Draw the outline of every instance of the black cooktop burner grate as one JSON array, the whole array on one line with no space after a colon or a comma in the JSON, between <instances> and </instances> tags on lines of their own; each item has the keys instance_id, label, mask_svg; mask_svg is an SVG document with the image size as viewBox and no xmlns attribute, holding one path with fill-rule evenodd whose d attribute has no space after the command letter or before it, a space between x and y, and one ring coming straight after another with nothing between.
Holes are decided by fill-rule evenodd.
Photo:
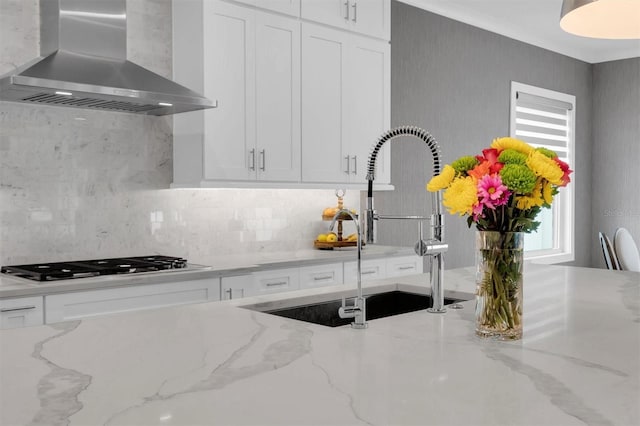
<instances>
[{"instance_id":1,"label":"black cooktop burner grate","mask_svg":"<svg viewBox=\"0 0 640 426\"><path fill-rule=\"evenodd\" d=\"M188 265L185 258L165 256L142 256L140 257L114 258L65 262L59 262L24 265L2 266L0 272L37 281L45 281L80 278L103 275L126 274L184 268Z\"/></svg>"}]
</instances>

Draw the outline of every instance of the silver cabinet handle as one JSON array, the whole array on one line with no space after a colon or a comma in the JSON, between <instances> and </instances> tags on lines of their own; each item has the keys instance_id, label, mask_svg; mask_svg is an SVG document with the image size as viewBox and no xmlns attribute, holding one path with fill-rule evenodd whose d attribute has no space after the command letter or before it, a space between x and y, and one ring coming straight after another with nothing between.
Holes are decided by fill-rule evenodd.
<instances>
[{"instance_id":1,"label":"silver cabinet handle","mask_svg":"<svg viewBox=\"0 0 640 426\"><path fill-rule=\"evenodd\" d=\"M287 285L289 283L286 281L277 281L279 282L274 282L266 283L267 288L268 287L277 286Z\"/></svg>"},{"instance_id":2,"label":"silver cabinet handle","mask_svg":"<svg viewBox=\"0 0 640 426\"><path fill-rule=\"evenodd\" d=\"M345 172L347 175L350 174L350 156L345 156L344 159L346 160L346 164L347 166Z\"/></svg>"},{"instance_id":3,"label":"silver cabinet handle","mask_svg":"<svg viewBox=\"0 0 640 426\"><path fill-rule=\"evenodd\" d=\"M260 164L260 169L261 171L265 171L266 161L266 156L265 151L263 148L260 152L260 160L261 160Z\"/></svg>"},{"instance_id":4,"label":"silver cabinet handle","mask_svg":"<svg viewBox=\"0 0 640 426\"><path fill-rule=\"evenodd\" d=\"M353 10L353 16L352 20L353 22L357 22L357 2L354 2L352 6Z\"/></svg>"},{"instance_id":5,"label":"silver cabinet handle","mask_svg":"<svg viewBox=\"0 0 640 426\"><path fill-rule=\"evenodd\" d=\"M24 306L18 307L6 308L0 309L0 312L5 313L5 312L22 311L27 310L36 309L36 306L31 305L29 306Z\"/></svg>"},{"instance_id":6,"label":"silver cabinet handle","mask_svg":"<svg viewBox=\"0 0 640 426\"><path fill-rule=\"evenodd\" d=\"M344 18L347 22L349 19L349 1L345 1L344 6L345 4L345 14Z\"/></svg>"},{"instance_id":7,"label":"silver cabinet handle","mask_svg":"<svg viewBox=\"0 0 640 426\"><path fill-rule=\"evenodd\" d=\"M353 162L354 164L352 173L355 175L357 175L357 156L353 156Z\"/></svg>"},{"instance_id":8,"label":"silver cabinet handle","mask_svg":"<svg viewBox=\"0 0 640 426\"><path fill-rule=\"evenodd\" d=\"M320 276L314 277L312 278L316 281L324 280L333 279L333 276L331 275L324 275L326 276Z\"/></svg>"},{"instance_id":9,"label":"silver cabinet handle","mask_svg":"<svg viewBox=\"0 0 640 426\"><path fill-rule=\"evenodd\" d=\"M249 159L250 163L249 170L254 171L256 170L256 166L255 149L251 149L249 152Z\"/></svg>"},{"instance_id":10,"label":"silver cabinet handle","mask_svg":"<svg viewBox=\"0 0 640 426\"><path fill-rule=\"evenodd\" d=\"M402 266L398 267L398 270L404 270L415 269L415 266Z\"/></svg>"},{"instance_id":11,"label":"silver cabinet handle","mask_svg":"<svg viewBox=\"0 0 640 426\"><path fill-rule=\"evenodd\" d=\"M376 272L376 270L369 270L365 271L363 271L362 270L361 275L366 275L375 274Z\"/></svg>"}]
</instances>

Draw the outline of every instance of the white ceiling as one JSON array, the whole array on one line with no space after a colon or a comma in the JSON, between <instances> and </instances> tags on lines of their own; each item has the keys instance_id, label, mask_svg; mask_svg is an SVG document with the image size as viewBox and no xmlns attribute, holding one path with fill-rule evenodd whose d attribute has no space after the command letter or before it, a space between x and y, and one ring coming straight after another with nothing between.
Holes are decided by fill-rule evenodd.
<instances>
[{"instance_id":1,"label":"white ceiling","mask_svg":"<svg viewBox=\"0 0 640 426\"><path fill-rule=\"evenodd\" d=\"M562 0L399 0L404 3L508 37L590 63L596 63L635 57L640 57L640 40L611 40L595 39L576 36L566 33L559 27L559 22Z\"/></svg>"}]
</instances>

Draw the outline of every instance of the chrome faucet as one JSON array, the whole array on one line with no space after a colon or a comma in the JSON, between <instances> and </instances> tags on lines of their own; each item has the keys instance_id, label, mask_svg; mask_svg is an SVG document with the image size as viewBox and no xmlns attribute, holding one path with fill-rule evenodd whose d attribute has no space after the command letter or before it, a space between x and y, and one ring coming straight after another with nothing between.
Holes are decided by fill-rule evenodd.
<instances>
[{"instance_id":1,"label":"chrome faucet","mask_svg":"<svg viewBox=\"0 0 640 426\"><path fill-rule=\"evenodd\" d=\"M362 237L358 217L357 215L346 209L340 209L334 216L329 227L329 231L333 231L336 221L343 215L348 215L353 221L356 227L357 239L357 295L352 306L347 306L343 296L342 305L338 311L340 318L355 318L351 325L352 328L361 329L367 328L366 315L366 301L363 296L362 290L361 267Z\"/></svg>"},{"instance_id":2,"label":"chrome faucet","mask_svg":"<svg viewBox=\"0 0 640 426\"><path fill-rule=\"evenodd\" d=\"M418 221L418 241L415 245L415 252L420 256L430 256L430 263L429 267L433 306L427 310L432 313L446 313L444 306L444 292L443 285L444 263L443 254L448 250L448 245L443 242L444 232L444 225L442 211L442 196L440 191L432 193L432 213L430 217L422 216L386 216L378 215L373 204L373 182L375 178L375 164L378 153L386 142L400 136L413 136L425 142L432 153L433 159L433 170L434 176L440 174L441 170L440 149L436 140L427 132L421 128L410 126L402 126L390 130L381 135L372 149L369 159L367 174L368 187L367 192L367 204L364 219L364 225L367 244L372 244L376 242L376 221L383 219L409 219ZM430 238L426 242L423 238L422 225L424 220L429 220L431 224Z\"/></svg>"}]
</instances>

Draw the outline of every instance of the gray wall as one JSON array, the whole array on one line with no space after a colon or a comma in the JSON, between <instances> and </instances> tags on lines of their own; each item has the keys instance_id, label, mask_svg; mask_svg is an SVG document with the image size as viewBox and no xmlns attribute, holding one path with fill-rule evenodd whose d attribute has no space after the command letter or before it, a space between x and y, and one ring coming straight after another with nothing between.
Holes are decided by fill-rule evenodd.
<instances>
[{"instance_id":1,"label":"gray wall","mask_svg":"<svg viewBox=\"0 0 640 426\"><path fill-rule=\"evenodd\" d=\"M574 185L577 206L576 229L576 266L588 266L590 261L591 229L591 103L592 66L586 63L461 23L397 2L392 2L391 79L391 126L410 124L421 127L430 132L441 144L445 162L450 162L459 156L478 153L495 138L509 135L510 84L512 80L574 95L577 103L576 154ZM392 181L397 191L376 194L376 207L380 214L418 213L430 210L425 184L431 176L431 157L420 141L399 139L392 142ZM472 265L474 261L474 231L467 228L465 219L446 214L446 240L450 245L450 251L446 258L447 268ZM399 245L414 244L417 228L415 224L390 225L384 222L379 225L380 243Z\"/></svg>"},{"instance_id":2,"label":"gray wall","mask_svg":"<svg viewBox=\"0 0 640 426\"><path fill-rule=\"evenodd\" d=\"M617 227L627 227L637 244L640 244L640 57L632 59L597 64L593 66L593 145L592 168L593 172L592 187L592 213L593 223L590 243L593 266L605 267L596 237L598 231L605 232L611 239Z\"/></svg>"}]
</instances>

